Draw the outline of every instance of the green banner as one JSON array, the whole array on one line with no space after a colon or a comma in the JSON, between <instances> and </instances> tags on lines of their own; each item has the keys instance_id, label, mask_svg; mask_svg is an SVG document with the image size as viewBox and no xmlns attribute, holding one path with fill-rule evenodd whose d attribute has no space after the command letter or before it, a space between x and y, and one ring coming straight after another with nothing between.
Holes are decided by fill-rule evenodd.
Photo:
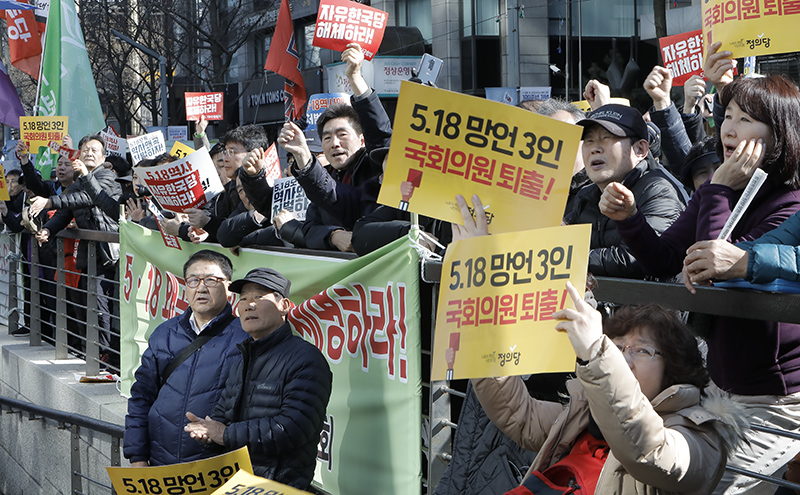
<instances>
[{"instance_id":1,"label":"green banner","mask_svg":"<svg viewBox=\"0 0 800 495\"><path fill-rule=\"evenodd\" d=\"M234 261L234 279L242 277L252 268L266 266L277 269L292 281L292 300L295 305L288 318L295 332L316 345L327 358L333 372L333 390L327 412L328 417L320 440L315 481L328 493L350 495L382 493L419 495L421 487L421 391L419 273L417 255L404 238L366 256L351 260L277 252L242 249L238 258L218 245L197 245L181 242L181 250L166 247L158 231L144 229L136 224L123 221L120 225L121 254L120 271L122 394L128 395L141 354L147 347L147 338L157 325L186 310L182 272L183 263L199 249L216 249ZM234 296L231 301L235 308L238 301Z\"/></svg>"},{"instance_id":2,"label":"green banner","mask_svg":"<svg viewBox=\"0 0 800 495\"><path fill-rule=\"evenodd\" d=\"M42 67L41 90L39 98L39 115L50 116L68 116L70 124L69 131L76 145L83 136L97 133L106 126L74 1L70 0L53 0L50 5L45 36Z\"/></svg>"}]
</instances>

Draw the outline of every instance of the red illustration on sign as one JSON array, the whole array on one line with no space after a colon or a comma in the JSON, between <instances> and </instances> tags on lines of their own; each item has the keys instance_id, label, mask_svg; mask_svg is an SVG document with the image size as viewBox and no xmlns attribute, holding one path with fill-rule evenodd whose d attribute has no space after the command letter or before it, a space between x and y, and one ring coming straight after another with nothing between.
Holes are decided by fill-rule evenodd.
<instances>
[{"instance_id":1,"label":"red illustration on sign","mask_svg":"<svg viewBox=\"0 0 800 495\"><path fill-rule=\"evenodd\" d=\"M372 60L381 44L389 14L380 10L347 0L321 0L315 30L313 45L338 51L344 51L349 43L360 43L366 60Z\"/></svg>"}]
</instances>

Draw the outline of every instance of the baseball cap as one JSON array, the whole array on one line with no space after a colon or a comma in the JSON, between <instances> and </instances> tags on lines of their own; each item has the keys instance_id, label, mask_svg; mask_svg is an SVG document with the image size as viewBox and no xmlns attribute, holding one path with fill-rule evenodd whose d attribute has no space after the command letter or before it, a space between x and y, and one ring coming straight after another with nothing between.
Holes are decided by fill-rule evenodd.
<instances>
[{"instance_id":1,"label":"baseball cap","mask_svg":"<svg viewBox=\"0 0 800 495\"><path fill-rule=\"evenodd\" d=\"M278 293L282 296L288 298L290 294L290 290L291 282L281 274L275 270L270 268L263 267L250 270L244 278L236 280L229 285L230 292L240 293L243 287L247 283L256 283L270 290Z\"/></svg>"},{"instance_id":2,"label":"baseball cap","mask_svg":"<svg viewBox=\"0 0 800 495\"><path fill-rule=\"evenodd\" d=\"M617 104L608 104L600 107L589 115L590 116L576 123L578 125L587 127L593 124L599 124L614 135L621 137L634 137L641 139L648 140L648 131L647 126L640 112L634 108L628 106Z\"/></svg>"}]
</instances>

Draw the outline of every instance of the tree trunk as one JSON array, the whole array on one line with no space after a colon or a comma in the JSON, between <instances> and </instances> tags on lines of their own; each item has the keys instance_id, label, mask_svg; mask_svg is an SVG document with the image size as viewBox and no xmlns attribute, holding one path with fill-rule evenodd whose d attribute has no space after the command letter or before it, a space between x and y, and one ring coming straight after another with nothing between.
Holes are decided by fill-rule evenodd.
<instances>
[{"instance_id":1,"label":"tree trunk","mask_svg":"<svg viewBox=\"0 0 800 495\"><path fill-rule=\"evenodd\" d=\"M661 38L667 36L666 6L666 0L653 0L655 33L657 38Z\"/></svg>"}]
</instances>

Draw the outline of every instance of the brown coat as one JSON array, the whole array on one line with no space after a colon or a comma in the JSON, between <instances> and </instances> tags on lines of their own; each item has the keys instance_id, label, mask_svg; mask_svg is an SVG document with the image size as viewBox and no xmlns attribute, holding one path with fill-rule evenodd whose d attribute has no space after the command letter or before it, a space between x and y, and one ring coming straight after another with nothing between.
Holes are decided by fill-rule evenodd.
<instances>
[{"instance_id":1,"label":"brown coat","mask_svg":"<svg viewBox=\"0 0 800 495\"><path fill-rule=\"evenodd\" d=\"M743 428L748 424L737 404L716 389L706 388L707 397L701 398L700 390L690 385L674 385L663 391L651 402L640 392L638 383L623 356L607 338L603 337L596 353L585 366L577 366L577 379L568 382L569 402L565 407L558 403L539 401L530 397L520 377L486 378L472 381L476 394L491 420L506 434L522 447L539 452L529 471L547 469L569 453L577 436L588 427L590 411L612 450L598 480L596 494L710 494L724 473L728 452L741 441Z\"/></svg>"}]
</instances>

